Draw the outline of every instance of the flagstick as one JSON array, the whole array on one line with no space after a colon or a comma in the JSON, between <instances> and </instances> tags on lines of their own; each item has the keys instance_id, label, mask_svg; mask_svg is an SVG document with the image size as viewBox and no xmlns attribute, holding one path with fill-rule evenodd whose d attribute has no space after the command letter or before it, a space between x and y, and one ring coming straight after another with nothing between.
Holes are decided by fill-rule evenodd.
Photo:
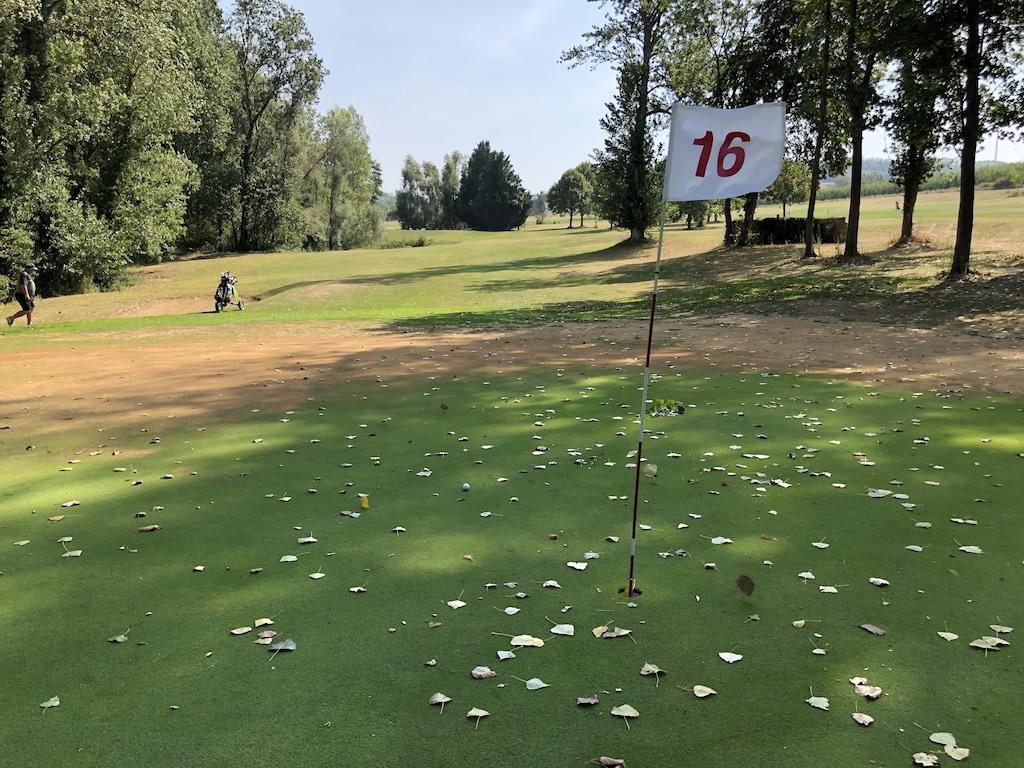
<instances>
[{"instance_id":1,"label":"flagstick","mask_svg":"<svg viewBox=\"0 0 1024 768\"><path fill-rule=\"evenodd\" d=\"M636 468L633 501L629 572L626 594L631 597L636 593L635 564L638 518L638 512L646 407L650 376L651 356L662 252L664 236L665 216L665 203L664 198L661 203L659 229L659 237L650 304L649 327L643 381L639 426L638 446L636 456Z\"/></svg>"}]
</instances>

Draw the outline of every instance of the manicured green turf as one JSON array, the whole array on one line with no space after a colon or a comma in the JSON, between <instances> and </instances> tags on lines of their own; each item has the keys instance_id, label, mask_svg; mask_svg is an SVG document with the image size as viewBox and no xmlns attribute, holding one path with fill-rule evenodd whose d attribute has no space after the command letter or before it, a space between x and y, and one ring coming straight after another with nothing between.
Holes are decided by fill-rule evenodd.
<instances>
[{"instance_id":1,"label":"manicured green turf","mask_svg":"<svg viewBox=\"0 0 1024 768\"><path fill-rule=\"evenodd\" d=\"M354 382L341 395L294 402L294 413L234 411L149 424L149 431L98 430L100 422L44 433L42 426L5 433L0 496L0 667L3 671L0 742L9 765L299 766L515 765L580 766L601 753L625 758L631 766L905 766L933 731L952 731L978 766L1015 766L1024 742L1013 721L1023 679L1014 632L1007 649L986 655L966 646L996 623L1020 627L1024 533L1020 524L1021 399L910 394L761 372L709 377L667 368L651 393L689 405L685 415L651 420L646 452L660 471L643 485L637 606L616 595L626 576L629 505L632 481L627 454L635 446L636 372L573 368L392 383ZM299 649L276 657L231 630L265 616ZM509 639L491 633L531 633L547 643L499 663ZM856 698L847 679L861 674L886 691L876 703ZM630 628L633 638L597 639L589 631L600 624ZM608 710L625 702L642 713L629 729ZM548 620L575 624L575 637L552 637ZM911 511L897 499L867 497L870 488L908 494ZM463 715L475 705L492 713L476 729ZM804 704L811 691L832 701L827 714ZM638 674L644 661L666 670L659 683ZM591 710L578 709L574 698L596 692L602 702ZM551 687L530 693L514 677L543 679ZM453 697L442 713L426 701L436 690ZM849 718L855 707L877 718L867 730ZM357 493L369 494L370 508L353 520L338 512L360 510ZM699 682L719 695L698 701L686 688ZM757 583L749 599L733 583L741 573ZM490 681L469 678L477 664L499 672ZM599 552L583 573L565 566ZM882 638L857 628L866 621L886 629ZM45 713L37 705L55 694L62 705ZM82 557L63 559L62 535ZM725 650L744 655L732 666L717 658ZM961 554L957 545L980 545L985 554ZM949 644L934 634L944 629L961 635ZM891 580L886 590L868 584L869 576ZM319 543L300 547L296 538L311 534ZM127 644L107 640L127 631Z\"/></svg>"},{"instance_id":2,"label":"manicured green turf","mask_svg":"<svg viewBox=\"0 0 1024 768\"><path fill-rule=\"evenodd\" d=\"M256 254L174 262L133 270L135 285L114 293L41 300L34 335L144 330L339 321L423 327L516 324L642 316L652 274L654 246L632 249L618 246L624 234L601 228L565 229L562 224L530 225L522 231L507 233L454 232L388 233L396 241L424 236L433 244L426 247L325 253ZM1020 243L1024 237L1024 198L1009 191L983 191L978 194L974 265L991 279L957 297L933 290L948 262L955 230L957 196L949 192L923 194L918 205L919 231L933 241L929 249L895 253L885 250L899 234L900 215L889 198L865 198L861 249L878 257L877 264L853 266L799 260L800 246L721 251L722 224L688 232L680 223L666 231L662 314L743 310L778 311L808 299L844 302L870 300L872 317L882 310L905 317L912 308L942 321L959 313L1019 307L1019 280L1007 283L1003 274L1009 262L1018 277ZM248 301L244 312L212 313L212 293L224 269L241 277L239 288ZM21 325L11 331L3 327L4 343L11 347L30 343ZM820 215L845 215L846 201L824 201ZM759 215L774 216L778 209L764 205ZM823 246L823 256L835 254L835 246Z\"/></svg>"}]
</instances>

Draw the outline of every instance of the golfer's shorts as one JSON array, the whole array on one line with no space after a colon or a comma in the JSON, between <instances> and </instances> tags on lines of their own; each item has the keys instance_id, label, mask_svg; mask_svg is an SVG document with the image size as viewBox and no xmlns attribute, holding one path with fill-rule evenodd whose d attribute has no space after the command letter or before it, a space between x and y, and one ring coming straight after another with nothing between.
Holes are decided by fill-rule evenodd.
<instances>
[{"instance_id":1,"label":"golfer's shorts","mask_svg":"<svg viewBox=\"0 0 1024 768\"><path fill-rule=\"evenodd\" d=\"M16 299L20 305L23 311L32 311L34 308L34 300L27 297L21 294L15 294Z\"/></svg>"}]
</instances>

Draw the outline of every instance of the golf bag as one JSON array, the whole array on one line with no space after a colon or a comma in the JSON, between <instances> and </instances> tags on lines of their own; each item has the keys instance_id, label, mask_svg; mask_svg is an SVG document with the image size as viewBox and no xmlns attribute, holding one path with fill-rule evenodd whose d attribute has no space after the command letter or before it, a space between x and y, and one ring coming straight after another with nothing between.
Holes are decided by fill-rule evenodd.
<instances>
[{"instance_id":1,"label":"golf bag","mask_svg":"<svg viewBox=\"0 0 1024 768\"><path fill-rule=\"evenodd\" d=\"M224 309L232 304L237 305L239 310L243 310L243 303L235 287L237 283L238 279L227 272L223 272L220 277L220 282L215 293L215 311L219 313Z\"/></svg>"}]
</instances>

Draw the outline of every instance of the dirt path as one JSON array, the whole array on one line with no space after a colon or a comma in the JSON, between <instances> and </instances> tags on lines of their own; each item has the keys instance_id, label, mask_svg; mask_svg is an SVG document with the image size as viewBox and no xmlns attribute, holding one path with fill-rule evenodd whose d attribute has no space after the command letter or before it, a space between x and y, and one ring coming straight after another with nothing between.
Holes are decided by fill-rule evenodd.
<instances>
[{"instance_id":1,"label":"dirt path","mask_svg":"<svg viewBox=\"0 0 1024 768\"><path fill-rule=\"evenodd\" d=\"M238 407L284 410L304 398L342 390L353 379L369 378L398 383L405 379L548 365L556 367L636 366L638 378L646 330L643 321L620 321L466 333L383 332L366 327L346 325L214 328L143 335L48 338L32 349L5 354L5 373L18 389L8 388L0 412L0 426L15 427L29 419L55 432L72 425L105 428L164 418L201 418L213 424ZM869 322L847 322L808 318L735 314L727 316L664 320L659 326L655 345L656 367L670 365L707 371L784 370L922 391L932 389L981 393L1024 393L1024 342L952 333L941 329L896 329Z\"/></svg>"}]
</instances>

